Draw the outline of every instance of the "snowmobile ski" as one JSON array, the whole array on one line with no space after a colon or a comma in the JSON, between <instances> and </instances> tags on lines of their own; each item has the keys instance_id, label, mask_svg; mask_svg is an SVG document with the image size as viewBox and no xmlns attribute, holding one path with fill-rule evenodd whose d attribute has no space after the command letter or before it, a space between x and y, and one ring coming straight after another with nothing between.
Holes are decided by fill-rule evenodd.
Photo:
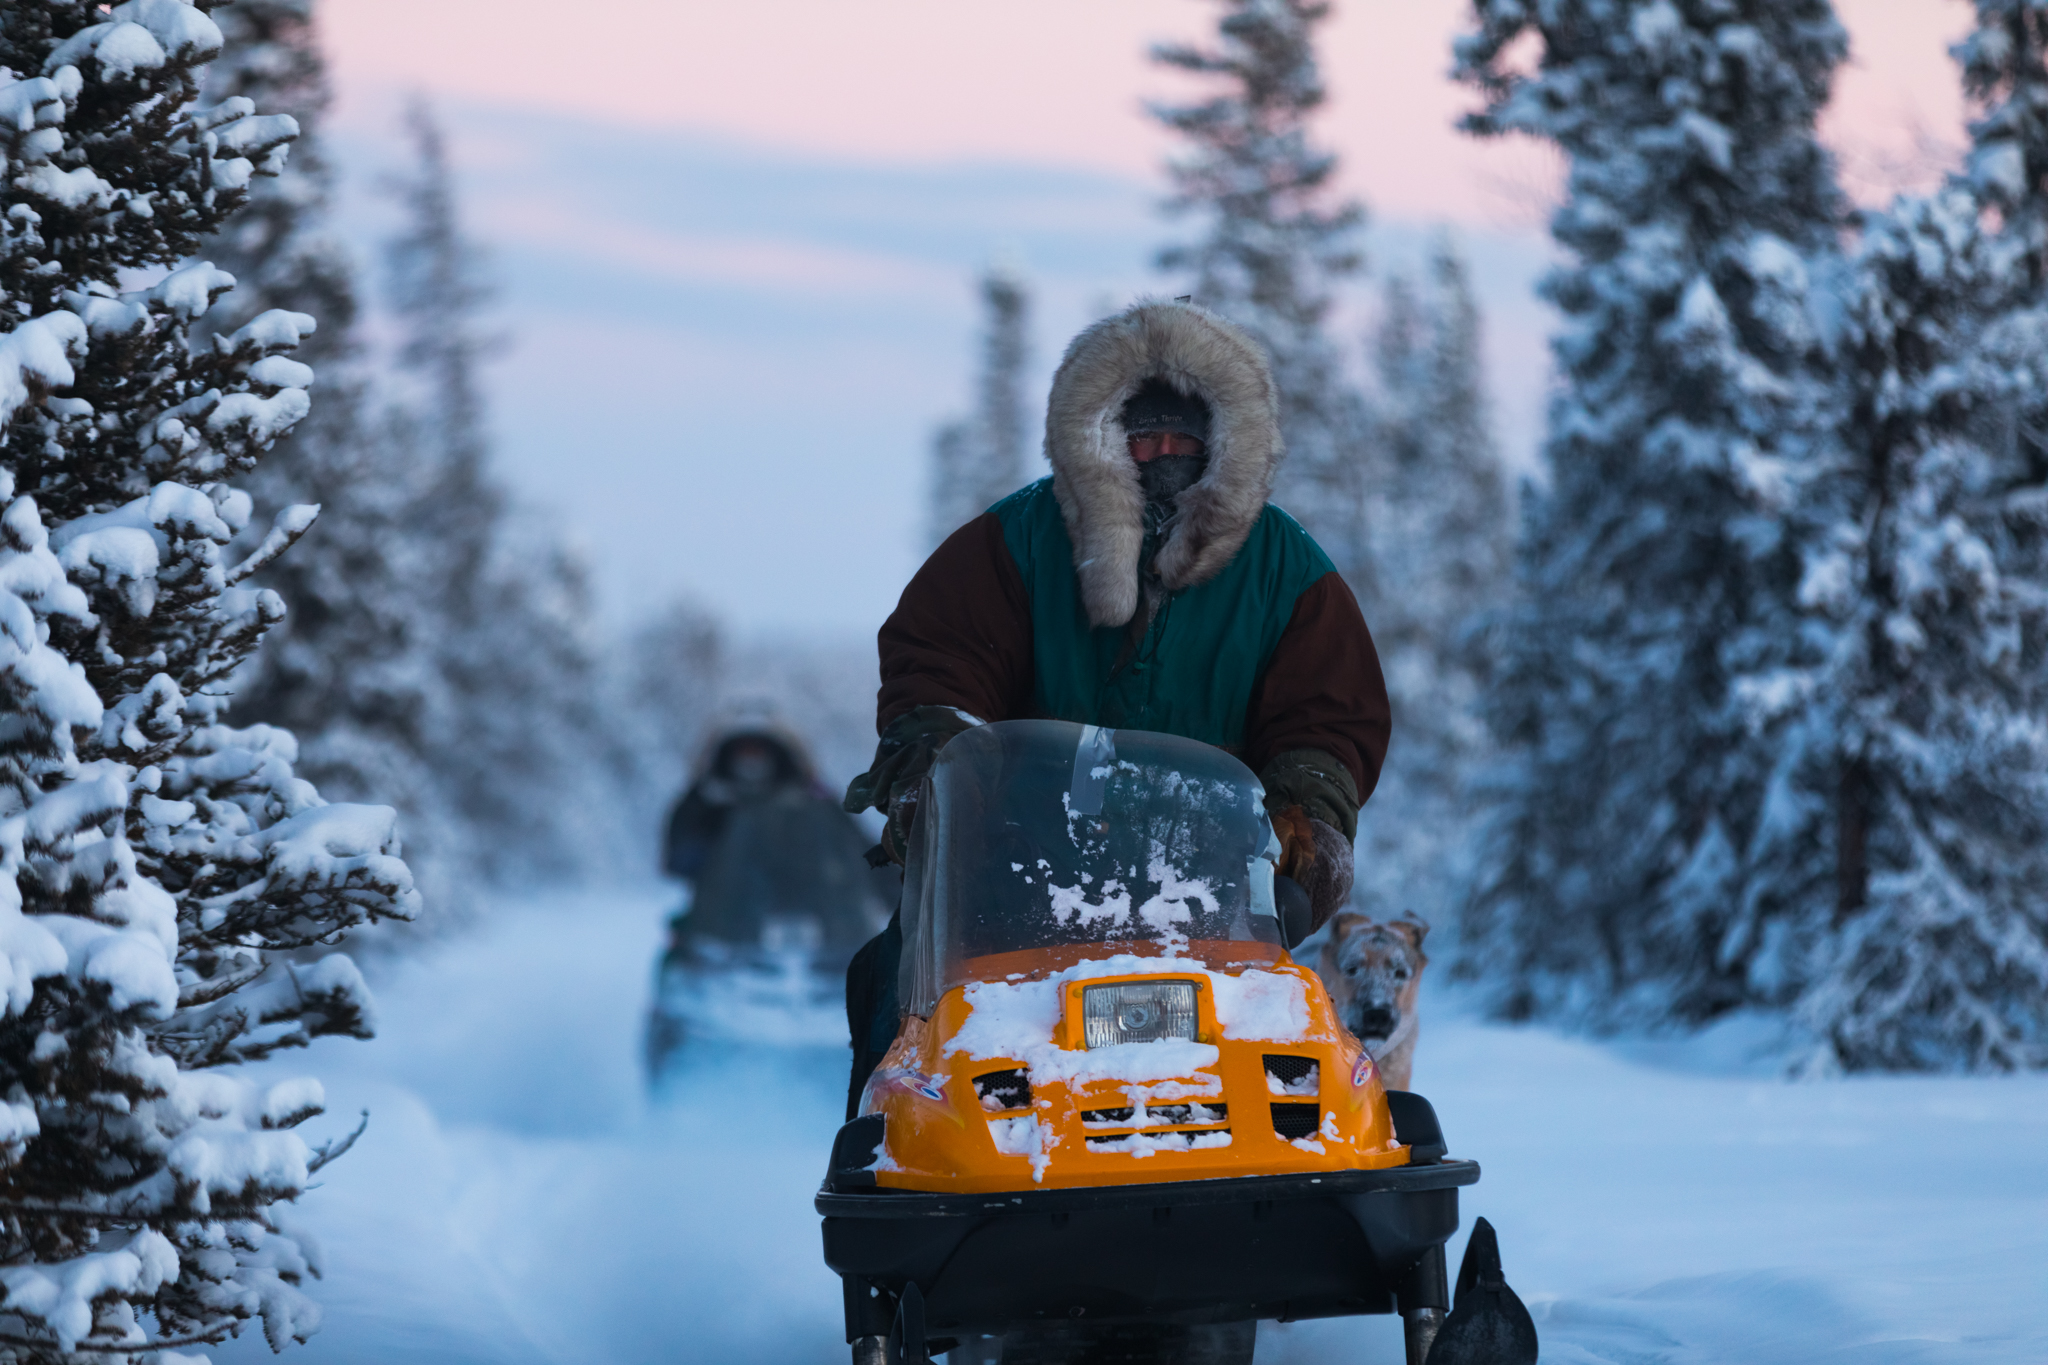
<instances>
[{"instance_id":1,"label":"snowmobile ski","mask_svg":"<svg viewBox=\"0 0 2048 1365\"><path fill-rule=\"evenodd\" d=\"M1440 1329L1426 1357L1427 1365L1535 1365L1539 1355L1535 1325L1525 1305L1505 1281L1495 1230L1484 1217L1476 1219L1458 1275L1454 1307Z\"/></svg>"}]
</instances>

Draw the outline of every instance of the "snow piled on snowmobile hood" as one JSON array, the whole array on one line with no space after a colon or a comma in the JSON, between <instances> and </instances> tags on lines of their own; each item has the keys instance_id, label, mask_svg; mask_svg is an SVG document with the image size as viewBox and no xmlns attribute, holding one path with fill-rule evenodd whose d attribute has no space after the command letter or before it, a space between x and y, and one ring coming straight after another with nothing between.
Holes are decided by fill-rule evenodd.
<instances>
[{"instance_id":1,"label":"snow piled on snowmobile hood","mask_svg":"<svg viewBox=\"0 0 2048 1365\"><path fill-rule=\"evenodd\" d=\"M962 991L971 1013L944 1049L945 1055L964 1054L971 1060L1014 1059L1026 1063L1034 1083L1067 1083L1108 1080L1138 1083L1185 1077L1215 1064L1221 1054L1213 1045L1171 1039L1087 1049L1060 1049L1053 1042L1065 988L1073 982L1125 976L1165 976L1207 979L1224 1038L1289 1043L1304 1040L1311 1026L1305 983L1293 975L1252 968L1236 975L1209 970L1189 958L1122 955L1087 961L1038 981L969 983Z\"/></svg>"}]
</instances>

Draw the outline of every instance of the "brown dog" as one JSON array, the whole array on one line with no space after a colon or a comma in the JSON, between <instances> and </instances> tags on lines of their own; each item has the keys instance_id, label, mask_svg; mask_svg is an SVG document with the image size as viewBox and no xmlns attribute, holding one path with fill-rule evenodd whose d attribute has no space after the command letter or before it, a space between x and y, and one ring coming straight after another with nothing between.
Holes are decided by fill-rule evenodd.
<instances>
[{"instance_id":1,"label":"brown dog","mask_svg":"<svg viewBox=\"0 0 2048 1365\"><path fill-rule=\"evenodd\" d=\"M1428 961L1421 947L1430 926L1410 912L1387 924L1378 923L1361 914L1346 912L1334 919L1317 967L1340 1020L1366 1046L1389 1089L1408 1090L1411 1078L1413 1054L1419 1026L1416 1011L1420 978Z\"/></svg>"}]
</instances>

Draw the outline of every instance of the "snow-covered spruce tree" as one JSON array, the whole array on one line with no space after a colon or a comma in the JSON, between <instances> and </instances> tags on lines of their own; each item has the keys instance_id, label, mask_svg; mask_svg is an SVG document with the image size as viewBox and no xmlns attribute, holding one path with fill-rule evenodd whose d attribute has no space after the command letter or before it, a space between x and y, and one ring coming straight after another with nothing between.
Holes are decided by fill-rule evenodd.
<instances>
[{"instance_id":1,"label":"snow-covered spruce tree","mask_svg":"<svg viewBox=\"0 0 2048 1365\"><path fill-rule=\"evenodd\" d=\"M450 576L444 588L453 617L475 619L481 587L505 513L506 496L490 477L485 405L479 367L496 342L483 328L480 313L491 297L480 252L463 231L445 133L425 100L415 100L407 109L406 128L415 159L411 172L393 184L406 224L386 248L392 306L403 329L398 366L419 388L411 407L437 478L431 515L439 519L434 539L450 557Z\"/></svg>"},{"instance_id":2,"label":"snow-covered spruce tree","mask_svg":"<svg viewBox=\"0 0 2048 1365\"><path fill-rule=\"evenodd\" d=\"M1482 322L1465 262L1447 238L1432 253L1427 278L1419 285L1397 274L1386 281L1372 347L1378 384L1373 394L1380 505L1376 571L1387 598L1377 635L1383 654L1412 659L1411 698L1433 696L1444 723L1462 728L1476 721L1476 705L1492 671L1486 623L1507 597L1513 544L1512 494L1493 428L1482 353ZM1483 737L1467 728L1462 739L1444 739L1463 754L1484 746ZM1447 711L1467 712L1470 720L1453 722Z\"/></svg>"},{"instance_id":3,"label":"snow-covered spruce tree","mask_svg":"<svg viewBox=\"0 0 2048 1365\"><path fill-rule=\"evenodd\" d=\"M1373 575L1379 593L1373 626L1401 730L1399 757L1382 777L1384 789L1361 820L1362 857L1383 874L1361 890L1361 900L1382 912L1413 909L1442 924L1469 891L1471 778L1491 752L1481 705L1492 675L1492 621L1508 597L1514 528L1508 482L1493 433L1483 369L1480 316L1465 264L1447 238L1436 247L1423 283L1396 274L1387 280L1375 333Z\"/></svg>"},{"instance_id":4,"label":"snow-covered spruce tree","mask_svg":"<svg viewBox=\"0 0 2048 1365\"><path fill-rule=\"evenodd\" d=\"M209 107L240 97L269 112L291 117L300 128L286 165L275 175L252 182L247 200L206 244L208 259L236 277L236 286L203 318L200 326L227 333L270 307L306 312L320 319L320 328L297 352L302 362L322 364L354 350L353 326L358 310L353 264L346 248L329 229L328 216L334 174L319 132L330 98L325 63L313 25L313 0L234 0L209 13L223 34L224 49L204 73L200 103ZM325 396L331 382L323 370L321 411L334 406ZM305 439L305 423L284 439L287 445ZM263 463L266 472L283 462L273 456Z\"/></svg>"},{"instance_id":5,"label":"snow-covered spruce tree","mask_svg":"<svg viewBox=\"0 0 2048 1365\"><path fill-rule=\"evenodd\" d=\"M1798 888L1757 872L1779 829L1773 796L1810 760L1799 742L1811 696L1796 684L1816 648L1799 618L1800 546L1786 519L1831 423L1828 367L1808 292L1833 250L1843 206L1813 125L1847 41L1826 0L1572 0L1535 7L1513 0L1477 0L1477 31L1458 41L1458 71L1486 100L1466 126L1480 135L1521 133L1552 140L1569 158L1568 194L1551 227L1570 258L1543 285L1564 320L1554 348L1560 381L1545 449L1551 482L1530 508L1494 704L1497 737L1514 756L1463 970L1495 977L1507 1011L1582 1009L1598 1017L1696 1020L1787 989L1774 922L1796 911Z\"/></svg>"},{"instance_id":6,"label":"snow-covered spruce tree","mask_svg":"<svg viewBox=\"0 0 2048 1365\"><path fill-rule=\"evenodd\" d=\"M283 610L275 595L242 585L304 532L311 509L290 508L249 558L226 556L252 505L231 482L306 411L309 368L287 356L314 319L275 310L194 346L188 329L233 283L209 263L183 263L246 197L251 178L278 172L296 128L237 99L195 113L199 69L221 50L217 26L184 0L139 0L111 8L68 0L16 0L0 22L0 291L0 664L9 718L0 741L0 946L6 986L0 1033L0 1354L17 1361L101 1360L222 1339L259 1315L274 1347L312 1331L319 1314L299 1288L314 1268L275 1214L325 1158L293 1131L322 1106L313 1080L261 1086L232 1067L325 1034L368 1035L369 999L345 956L307 962L298 954L370 918L411 915L417 902L385 808L325 804L293 771L290 734L222 725L225 682Z\"/></svg>"},{"instance_id":7,"label":"snow-covered spruce tree","mask_svg":"<svg viewBox=\"0 0 2048 1365\"><path fill-rule=\"evenodd\" d=\"M227 47L208 69L202 99L210 103L239 96L294 117L301 131L282 173L261 181L205 250L239 282L201 322L199 331L231 329L264 308L276 307L316 315L321 328L301 355L318 362L321 398L308 418L284 436L246 483L261 514L298 503L319 505L321 518L291 554L266 568L257 581L283 597L288 613L235 682L235 719L287 728L299 738L298 771L330 796L385 801L399 808L415 867L441 869L463 842L447 818L423 750L422 729L434 675L419 665L437 631L432 616L432 548L414 535L413 522L429 498L428 477L409 427L373 397L374 374L353 327L358 311L354 261L328 227L333 174L317 137L328 100L325 64L313 24L313 0L238 0L217 12ZM425 878L438 901L447 878Z\"/></svg>"},{"instance_id":8,"label":"snow-covered spruce tree","mask_svg":"<svg viewBox=\"0 0 2048 1365\"><path fill-rule=\"evenodd\" d=\"M1307 123L1326 98L1313 46L1316 26L1330 13L1327 0L1226 0L1215 47L1160 46L1153 57L1166 66L1217 80L1217 93L1195 103L1153 106L1154 116L1187 139L1187 148L1167 164L1173 188L1167 211L1199 221L1199 235L1160 253L1159 264L1185 278L1196 302L1242 324L1265 344L1272 359L1288 458L1282 474L1281 501L1301 518L1374 613L1366 519L1374 484L1366 453L1366 413L1326 325L1336 283L1362 266L1356 241L1364 210L1334 194L1331 182L1337 158L1311 144Z\"/></svg>"},{"instance_id":9,"label":"snow-covered spruce tree","mask_svg":"<svg viewBox=\"0 0 2048 1365\"><path fill-rule=\"evenodd\" d=\"M577 871L616 854L622 824L612 817L618 757L606 728L587 586L581 568L562 547L558 527L519 513L493 476L480 363L496 343L479 316L489 296L480 252L463 230L444 132L425 103L414 103L406 119L416 165L396 186L407 226L389 246L393 302L400 332L397 429L424 477L424 492L409 511L404 539L426 549L430 605L418 664L429 676L419 724L419 754L435 777L440 820L466 842L446 873L469 882L475 872L501 878Z\"/></svg>"},{"instance_id":10,"label":"snow-covered spruce tree","mask_svg":"<svg viewBox=\"0 0 2048 1365\"><path fill-rule=\"evenodd\" d=\"M1968 93L1979 105L1968 172L1951 189L1867 216L1850 312L1854 344L1843 370L1853 401L1841 477L1829 484L1837 525L1835 554L1816 556L1813 598L1845 628L1826 690L1844 704L1832 789L1822 788L1837 871L1800 1017L1821 1043L1820 1066L2011 1067L2048 1064L2048 902L2043 892L2048 802L2041 775L2048 729L2043 630L2048 603L2048 419L2044 274L2048 261L2048 6L2033 0L1980 0L1975 31L1957 48Z\"/></svg>"},{"instance_id":11,"label":"snow-covered spruce tree","mask_svg":"<svg viewBox=\"0 0 2048 1365\"><path fill-rule=\"evenodd\" d=\"M1901 1069L2010 1068L2048 1064L2048 721L2036 701L2048 650L2048 598L2014 566L2013 533L2032 513L2013 506L2000 450L2013 400L2048 383L2048 327L2008 308L2026 274L2022 235L1984 231L1979 200L1960 186L1865 216L1850 307L1844 371L1852 396L1839 475L1824 484L1833 537L1811 561L1809 603L1841 628L1822 693L1839 707L1837 750L1815 802L1832 818L1833 892L1816 914L1820 962L1799 1004L1799 1018L1823 1046L1820 1065Z\"/></svg>"},{"instance_id":12,"label":"snow-covered spruce tree","mask_svg":"<svg viewBox=\"0 0 2048 1365\"><path fill-rule=\"evenodd\" d=\"M1977 104L1980 115L1971 125L1970 184L1980 198L2000 211L2003 231L2022 245L2015 265L2025 283L2039 287L2048 275L2048 184L2048 0L1975 0L1977 21L1970 35L1956 48L1967 95Z\"/></svg>"},{"instance_id":13,"label":"snow-covered spruce tree","mask_svg":"<svg viewBox=\"0 0 2048 1365\"><path fill-rule=\"evenodd\" d=\"M2048 313L2048 0L1976 0L1977 25L1955 52L1962 65L1965 91L1981 112L1970 128L1972 147L1967 182L1979 200L1994 213L2014 259L2009 295L1995 307L2005 347L2024 346ZM1999 457L1994 481L2004 505L2004 539L2000 555L2002 572L2048 594L2048 387L2032 385L2010 396L2003 405L2003 430L1986 438ZM2038 705L2048 710L2048 675L2036 674Z\"/></svg>"},{"instance_id":14,"label":"snow-covered spruce tree","mask_svg":"<svg viewBox=\"0 0 2048 1365\"><path fill-rule=\"evenodd\" d=\"M946 423L934 437L931 459L927 540L929 549L1024 483L1030 423L1024 387L1027 360L1030 293L1020 274L998 264L985 271L978 284L984 312L981 369L976 382L976 404L973 416Z\"/></svg>"}]
</instances>

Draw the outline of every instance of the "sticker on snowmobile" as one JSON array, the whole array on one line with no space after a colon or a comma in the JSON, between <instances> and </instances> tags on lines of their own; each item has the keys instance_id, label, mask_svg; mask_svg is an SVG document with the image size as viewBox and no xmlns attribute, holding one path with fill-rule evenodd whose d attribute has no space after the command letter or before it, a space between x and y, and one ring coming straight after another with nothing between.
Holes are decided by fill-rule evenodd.
<instances>
[{"instance_id":1,"label":"sticker on snowmobile","mask_svg":"<svg viewBox=\"0 0 2048 1365\"><path fill-rule=\"evenodd\" d=\"M897 1069L892 1068L879 1077L885 1087L893 1087L908 1091L935 1102L944 1103L944 1077L929 1075L909 1068Z\"/></svg>"},{"instance_id":2,"label":"sticker on snowmobile","mask_svg":"<svg viewBox=\"0 0 2048 1365\"><path fill-rule=\"evenodd\" d=\"M1362 1086L1373 1071L1373 1064L1369 1054L1361 1052L1354 1066L1351 1082L1354 1087Z\"/></svg>"}]
</instances>

